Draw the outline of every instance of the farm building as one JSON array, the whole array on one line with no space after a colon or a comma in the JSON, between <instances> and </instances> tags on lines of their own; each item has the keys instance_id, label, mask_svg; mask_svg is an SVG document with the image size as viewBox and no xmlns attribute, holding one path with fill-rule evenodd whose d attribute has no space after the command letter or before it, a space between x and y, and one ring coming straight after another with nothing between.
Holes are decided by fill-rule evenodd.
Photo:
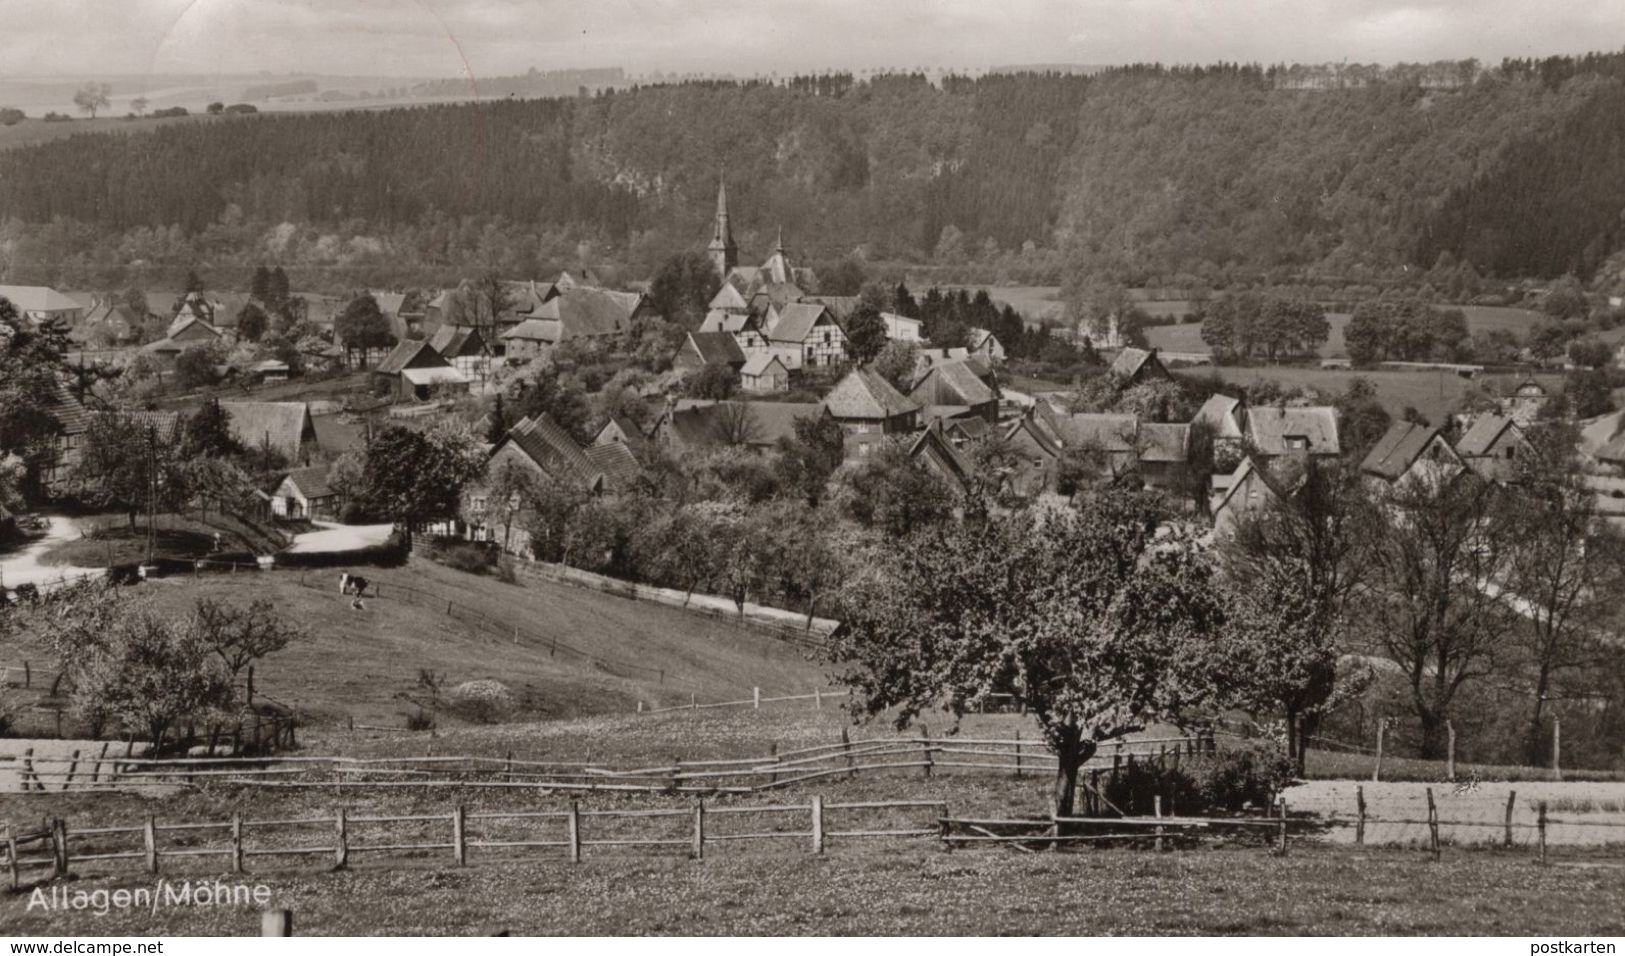
<instances>
[{"instance_id":1,"label":"farm building","mask_svg":"<svg viewBox=\"0 0 1625 956\"><path fill-rule=\"evenodd\" d=\"M755 354L748 358L740 370L741 387L746 391L761 393L782 392L790 388L789 372L777 355Z\"/></svg>"},{"instance_id":2,"label":"farm building","mask_svg":"<svg viewBox=\"0 0 1625 956\"><path fill-rule=\"evenodd\" d=\"M271 494L270 509L276 517L289 519L332 520L338 517L339 495L328 483L328 465L316 465L295 470L289 473Z\"/></svg>"},{"instance_id":3,"label":"farm building","mask_svg":"<svg viewBox=\"0 0 1625 956\"><path fill-rule=\"evenodd\" d=\"M220 407L226 412L232 434L238 443L250 451L270 449L291 465L305 465L318 448L315 427L307 404L302 402L219 401Z\"/></svg>"},{"instance_id":4,"label":"farm building","mask_svg":"<svg viewBox=\"0 0 1625 956\"><path fill-rule=\"evenodd\" d=\"M824 398L823 404L848 435L848 457L861 457L870 453L870 446L885 436L909 433L916 429L921 406L919 402L900 393L885 379L870 368L860 366L844 376Z\"/></svg>"},{"instance_id":5,"label":"farm building","mask_svg":"<svg viewBox=\"0 0 1625 956\"><path fill-rule=\"evenodd\" d=\"M846 361L846 336L827 306L797 301L771 307L767 313L765 327L769 350L778 357L788 370L796 371L806 368L829 368Z\"/></svg>"},{"instance_id":6,"label":"farm building","mask_svg":"<svg viewBox=\"0 0 1625 956\"><path fill-rule=\"evenodd\" d=\"M469 379L479 379L489 374L490 350L482 332L473 326L446 325L439 326L428 340L430 346L448 363Z\"/></svg>"},{"instance_id":7,"label":"farm building","mask_svg":"<svg viewBox=\"0 0 1625 956\"><path fill-rule=\"evenodd\" d=\"M1158 380L1168 380L1171 376L1161 361L1155 349L1147 350L1131 347L1124 347L1115 358L1108 371L1113 376L1128 383L1137 384Z\"/></svg>"},{"instance_id":8,"label":"farm building","mask_svg":"<svg viewBox=\"0 0 1625 956\"><path fill-rule=\"evenodd\" d=\"M86 307L65 294L48 287L30 286L0 285L0 297L10 301L20 316L38 323L50 319L59 321L70 327L76 325L84 316Z\"/></svg>"},{"instance_id":9,"label":"farm building","mask_svg":"<svg viewBox=\"0 0 1625 956\"><path fill-rule=\"evenodd\" d=\"M1003 345L990 330L972 327L969 331L969 350L971 354L980 356L991 363L1002 363L1006 357L1006 351Z\"/></svg>"},{"instance_id":10,"label":"farm building","mask_svg":"<svg viewBox=\"0 0 1625 956\"><path fill-rule=\"evenodd\" d=\"M1522 425L1513 417L1488 413L1477 417L1457 441L1455 452L1465 464L1483 477L1504 481L1512 476L1518 459L1530 452L1530 446Z\"/></svg>"},{"instance_id":11,"label":"farm building","mask_svg":"<svg viewBox=\"0 0 1625 956\"><path fill-rule=\"evenodd\" d=\"M1292 454L1315 456L1335 456L1341 453L1336 410L1329 406L1263 406L1247 408L1244 420L1245 434L1258 455L1268 458Z\"/></svg>"},{"instance_id":12,"label":"farm building","mask_svg":"<svg viewBox=\"0 0 1625 956\"><path fill-rule=\"evenodd\" d=\"M1392 423L1361 463L1361 472L1380 487L1395 487L1403 482L1432 481L1458 473L1463 465L1460 455L1451 447L1438 430L1414 422L1400 421Z\"/></svg>"},{"instance_id":13,"label":"farm building","mask_svg":"<svg viewBox=\"0 0 1625 956\"><path fill-rule=\"evenodd\" d=\"M923 339L923 321L891 312L882 312L881 317L885 327L888 340L920 343Z\"/></svg>"},{"instance_id":14,"label":"farm building","mask_svg":"<svg viewBox=\"0 0 1625 956\"><path fill-rule=\"evenodd\" d=\"M408 340L398 344L374 370L372 376L376 389L402 402L426 401L438 391L466 391L468 378L458 371L424 340Z\"/></svg>"},{"instance_id":15,"label":"farm building","mask_svg":"<svg viewBox=\"0 0 1625 956\"><path fill-rule=\"evenodd\" d=\"M673 368L680 373L691 375L709 366L725 367L736 374L745 363L746 356L733 335L723 331L713 332L689 332L673 359Z\"/></svg>"},{"instance_id":16,"label":"farm building","mask_svg":"<svg viewBox=\"0 0 1625 956\"><path fill-rule=\"evenodd\" d=\"M1183 491L1188 453L1190 425L1183 423L1139 423L1136 439L1136 459L1140 477L1146 486L1177 495Z\"/></svg>"},{"instance_id":17,"label":"farm building","mask_svg":"<svg viewBox=\"0 0 1625 956\"><path fill-rule=\"evenodd\" d=\"M1210 498L1210 510L1213 515L1215 534L1221 537L1232 532L1245 514L1280 500L1284 493L1275 480L1268 475L1265 469L1255 465L1252 458L1243 458L1232 475L1213 475L1212 480L1212 494Z\"/></svg>"},{"instance_id":18,"label":"farm building","mask_svg":"<svg viewBox=\"0 0 1625 956\"><path fill-rule=\"evenodd\" d=\"M969 363L961 361L945 363L933 366L919 379L909 393L909 397L923 406L959 406L967 409L970 415L981 418L991 424L997 423L1000 394L984 382Z\"/></svg>"}]
</instances>

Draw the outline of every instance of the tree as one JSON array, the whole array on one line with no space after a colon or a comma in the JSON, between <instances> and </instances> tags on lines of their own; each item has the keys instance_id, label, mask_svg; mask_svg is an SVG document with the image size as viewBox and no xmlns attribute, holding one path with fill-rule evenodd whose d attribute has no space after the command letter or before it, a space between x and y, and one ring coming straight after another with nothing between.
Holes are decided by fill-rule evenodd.
<instances>
[{"instance_id":1,"label":"tree","mask_svg":"<svg viewBox=\"0 0 1625 956\"><path fill-rule=\"evenodd\" d=\"M565 561L569 530L576 524L576 513L591 500L590 494L577 482L559 479L544 473L536 479L534 492L529 501L529 508L522 516L521 523L527 533L532 557L538 561L559 562Z\"/></svg>"},{"instance_id":2,"label":"tree","mask_svg":"<svg viewBox=\"0 0 1625 956\"><path fill-rule=\"evenodd\" d=\"M194 269L189 271L185 281L185 292L188 294L202 294L207 290L203 279L197 271Z\"/></svg>"},{"instance_id":3,"label":"tree","mask_svg":"<svg viewBox=\"0 0 1625 956\"><path fill-rule=\"evenodd\" d=\"M399 426L387 426L376 433L367 443L367 455L362 477L361 496L369 512L394 521L409 539L415 527L424 523L452 518L459 513L464 485L479 478L484 470L483 454L474 442L439 430L422 433Z\"/></svg>"},{"instance_id":4,"label":"tree","mask_svg":"<svg viewBox=\"0 0 1625 956\"><path fill-rule=\"evenodd\" d=\"M0 449L18 455L27 466L23 492L32 498L39 490L43 471L55 460L55 441L63 426L53 411L52 399L71 375L66 360L67 328L55 319L34 323L23 320L9 300L0 295Z\"/></svg>"},{"instance_id":5,"label":"tree","mask_svg":"<svg viewBox=\"0 0 1625 956\"><path fill-rule=\"evenodd\" d=\"M153 428L143 426L121 415L101 414L92 417L86 431L77 472L82 497L94 506L124 510L128 516L130 529L135 530L137 514L145 505L153 515L162 508L178 506L184 499L184 483L174 457L175 449L160 439Z\"/></svg>"},{"instance_id":6,"label":"tree","mask_svg":"<svg viewBox=\"0 0 1625 956\"><path fill-rule=\"evenodd\" d=\"M1078 508L944 525L911 539L899 540L873 573L857 579L843 591L843 629L831 638L830 656L851 668L841 678L853 688L855 709L872 717L889 711L900 728L939 704L957 717L974 710L994 694L1014 694L1037 721L1058 763L1053 804L1056 817L1071 815L1079 770L1103 742L1135 732L1155 720L1180 717L1214 702L1226 681L1207 645L1223 625L1223 612L1205 555L1190 544L1159 544L1155 535L1163 515L1153 497L1114 490L1085 500Z\"/></svg>"},{"instance_id":7,"label":"tree","mask_svg":"<svg viewBox=\"0 0 1625 956\"><path fill-rule=\"evenodd\" d=\"M1591 418L1614 412L1613 387L1609 372L1597 369L1586 369L1570 373L1565 382L1561 398L1576 418Z\"/></svg>"},{"instance_id":8,"label":"tree","mask_svg":"<svg viewBox=\"0 0 1625 956\"><path fill-rule=\"evenodd\" d=\"M133 113L137 116L143 116L149 105L149 101L147 97L143 96L137 96L131 100L130 106Z\"/></svg>"},{"instance_id":9,"label":"tree","mask_svg":"<svg viewBox=\"0 0 1625 956\"><path fill-rule=\"evenodd\" d=\"M265 334L270 325L269 318L263 309L253 302L247 302L238 312L236 318L238 336L244 340L251 342L259 342Z\"/></svg>"},{"instance_id":10,"label":"tree","mask_svg":"<svg viewBox=\"0 0 1625 956\"><path fill-rule=\"evenodd\" d=\"M901 536L943 522L952 515L955 502L951 491L940 477L910 456L906 447L894 440L876 446L861 466L853 470L846 478L850 494L846 502L849 515L864 526L880 529L888 535Z\"/></svg>"},{"instance_id":11,"label":"tree","mask_svg":"<svg viewBox=\"0 0 1625 956\"><path fill-rule=\"evenodd\" d=\"M1493 673L1519 620L1507 593L1495 583L1506 580L1512 569L1513 539L1504 508L1498 507L1496 487L1468 471L1439 481L1400 482L1385 500L1386 508L1370 513L1360 534L1362 558L1371 582L1359 607L1368 645L1394 662L1406 677L1413 709L1421 725L1423 757L1433 759L1444 757L1446 726L1454 700L1463 685Z\"/></svg>"},{"instance_id":12,"label":"tree","mask_svg":"<svg viewBox=\"0 0 1625 956\"><path fill-rule=\"evenodd\" d=\"M1339 434L1345 455L1350 461L1359 461L1389 428L1392 418L1376 396L1376 387L1368 378L1356 377L1349 381L1344 391L1333 403L1338 416Z\"/></svg>"},{"instance_id":13,"label":"tree","mask_svg":"<svg viewBox=\"0 0 1625 956\"><path fill-rule=\"evenodd\" d=\"M269 269L262 264L257 266L253 274L250 285L250 296L261 303L270 303L270 296L271 274Z\"/></svg>"},{"instance_id":14,"label":"tree","mask_svg":"<svg viewBox=\"0 0 1625 956\"><path fill-rule=\"evenodd\" d=\"M779 455L774 464L782 487L799 493L810 507L816 508L823 498L830 478L844 461L844 431L834 419L827 415L799 417L794 422L794 437L782 436L778 442Z\"/></svg>"},{"instance_id":15,"label":"tree","mask_svg":"<svg viewBox=\"0 0 1625 956\"><path fill-rule=\"evenodd\" d=\"M206 107L206 112L211 115L215 115L223 113L226 105L220 101L208 103Z\"/></svg>"},{"instance_id":16,"label":"tree","mask_svg":"<svg viewBox=\"0 0 1625 956\"><path fill-rule=\"evenodd\" d=\"M500 443L506 436L512 424L509 420L503 395L499 392L494 399L492 407L487 416L487 425L485 439L488 444L494 446Z\"/></svg>"},{"instance_id":17,"label":"tree","mask_svg":"<svg viewBox=\"0 0 1625 956\"><path fill-rule=\"evenodd\" d=\"M1568 354L1571 361L1576 365L1588 368L1599 369L1609 365L1613 358L1613 351L1604 341L1589 339L1577 339L1569 343Z\"/></svg>"},{"instance_id":18,"label":"tree","mask_svg":"<svg viewBox=\"0 0 1625 956\"><path fill-rule=\"evenodd\" d=\"M572 376L564 376L552 362L545 361L535 364L529 377L521 381L522 390L516 402L516 414L521 417L534 417L545 413L585 446L592 441L595 434L591 426L591 412L585 393Z\"/></svg>"},{"instance_id":19,"label":"tree","mask_svg":"<svg viewBox=\"0 0 1625 956\"><path fill-rule=\"evenodd\" d=\"M216 384L221 377L218 367L222 358L217 349L206 345L195 345L184 348L176 358L174 369L177 383L184 389L198 388Z\"/></svg>"},{"instance_id":20,"label":"tree","mask_svg":"<svg viewBox=\"0 0 1625 956\"><path fill-rule=\"evenodd\" d=\"M199 457L228 458L239 454L244 450L231 429L230 416L217 399L211 397L199 409L184 420L181 439L182 455L188 458Z\"/></svg>"},{"instance_id":21,"label":"tree","mask_svg":"<svg viewBox=\"0 0 1625 956\"><path fill-rule=\"evenodd\" d=\"M250 705L253 700L253 665L261 659L284 648L305 634L303 629L282 619L271 602L263 599L253 601L245 606L220 603L210 598L200 598L195 605L193 623L198 637L226 668L233 686L246 672L247 678L243 686L243 700Z\"/></svg>"},{"instance_id":22,"label":"tree","mask_svg":"<svg viewBox=\"0 0 1625 956\"><path fill-rule=\"evenodd\" d=\"M87 113L91 119L95 118L98 111L110 105L111 86L105 83L89 82L80 87L73 97L73 101L80 111Z\"/></svg>"},{"instance_id":23,"label":"tree","mask_svg":"<svg viewBox=\"0 0 1625 956\"><path fill-rule=\"evenodd\" d=\"M726 364L708 364L696 372L687 376L683 383L684 392L691 397L720 401L728 399L735 393L738 383L738 376L732 367Z\"/></svg>"},{"instance_id":24,"label":"tree","mask_svg":"<svg viewBox=\"0 0 1625 956\"><path fill-rule=\"evenodd\" d=\"M363 293L350 301L334 322L334 334L347 353L361 351L364 359L367 350L390 348L398 342L395 335L373 296L369 293Z\"/></svg>"},{"instance_id":25,"label":"tree","mask_svg":"<svg viewBox=\"0 0 1625 956\"><path fill-rule=\"evenodd\" d=\"M513 459L504 458L488 473L485 489L488 513L499 520L503 529L502 548L504 552L511 551L512 530L521 513L533 508L537 492L537 477L533 468L516 463Z\"/></svg>"},{"instance_id":26,"label":"tree","mask_svg":"<svg viewBox=\"0 0 1625 956\"><path fill-rule=\"evenodd\" d=\"M852 358L861 365L874 360L888 344L887 330L881 315L873 306L859 305L848 320L846 328L847 346Z\"/></svg>"},{"instance_id":27,"label":"tree","mask_svg":"<svg viewBox=\"0 0 1625 956\"><path fill-rule=\"evenodd\" d=\"M906 395L912 387L919 362L920 349L916 343L908 341L888 341L873 359L872 368L894 387Z\"/></svg>"},{"instance_id":28,"label":"tree","mask_svg":"<svg viewBox=\"0 0 1625 956\"><path fill-rule=\"evenodd\" d=\"M709 304L721 288L721 279L711 261L703 253L687 252L672 257L663 264L652 279L649 294L652 305L665 320L688 330L696 329L707 312Z\"/></svg>"}]
</instances>

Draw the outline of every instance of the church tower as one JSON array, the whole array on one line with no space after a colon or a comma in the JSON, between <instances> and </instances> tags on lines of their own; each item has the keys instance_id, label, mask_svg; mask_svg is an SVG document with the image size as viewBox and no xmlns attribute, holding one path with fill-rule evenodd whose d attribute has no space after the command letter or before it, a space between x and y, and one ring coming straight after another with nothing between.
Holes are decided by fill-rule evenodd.
<instances>
[{"instance_id":1,"label":"church tower","mask_svg":"<svg viewBox=\"0 0 1625 956\"><path fill-rule=\"evenodd\" d=\"M713 237L708 246L708 254L717 270L720 278L725 280L729 274L737 265L737 246L732 236L730 226L725 183L719 182L719 188L713 233Z\"/></svg>"}]
</instances>

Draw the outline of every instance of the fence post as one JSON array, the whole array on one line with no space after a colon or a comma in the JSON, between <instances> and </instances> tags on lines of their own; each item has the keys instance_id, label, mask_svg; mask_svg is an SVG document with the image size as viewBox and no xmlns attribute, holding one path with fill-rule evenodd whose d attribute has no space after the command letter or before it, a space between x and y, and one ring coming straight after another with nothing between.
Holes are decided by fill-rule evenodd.
<instances>
[{"instance_id":1,"label":"fence post","mask_svg":"<svg viewBox=\"0 0 1625 956\"><path fill-rule=\"evenodd\" d=\"M693 858L697 860L703 860L704 852L704 801L701 797L695 805L693 817Z\"/></svg>"},{"instance_id":2,"label":"fence post","mask_svg":"<svg viewBox=\"0 0 1625 956\"><path fill-rule=\"evenodd\" d=\"M1386 719L1379 719L1377 729L1376 750L1372 781L1379 782L1383 755L1386 724Z\"/></svg>"},{"instance_id":3,"label":"fence post","mask_svg":"<svg viewBox=\"0 0 1625 956\"><path fill-rule=\"evenodd\" d=\"M644 708L643 703L641 699L637 701L637 705L636 712L640 714L643 713Z\"/></svg>"},{"instance_id":4,"label":"fence post","mask_svg":"<svg viewBox=\"0 0 1625 956\"><path fill-rule=\"evenodd\" d=\"M341 806L337 811L335 819L336 829L335 869L341 869L347 866L348 848L346 810Z\"/></svg>"},{"instance_id":5,"label":"fence post","mask_svg":"<svg viewBox=\"0 0 1625 956\"><path fill-rule=\"evenodd\" d=\"M14 832L8 835L8 859L11 887L14 891L20 887L20 869L18 861L18 847Z\"/></svg>"},{"instance_id":6,"label":"fence post","mask_svg":"<svg viewBox=\"0 0 1625 956\"><path fill-rule=\"evenodd\" d=\"M156 838L156 829L155 816L149 813L146 818L143 833L144 848L146 855L146 868L149 873L156 875L159 871L159 857Z\"/></svg>"},{"instance_id":7,"label":"fence post","mask_svg":"<svg viewBox=\"0 0 1625 956\"><path fill-rule=\"evenodd\" d=\"M1513 846L1513 817L1515 806L1516 790L1510 790L1505 811L1504 836L1504 845L1509 848Z\"/></svg>"},{"instance_id":8,"label":"fence post","mask_svg":"<svg viewBox=\"0 0 1625 956\"><path fill-rule=\"evenodd\" d=\"M244 859L242 837L242 818L240 812L234 812L231 823L232 857L232 873L242 873Z\"/></svg>"},{"instance_id":9,"label":"fence post","mask_svg":"<svg viewBox=\"0 0 1625 956\"><path fill-rule=\"evenodd\" d=\"M1164 849L1164 828L1159 825L1155 829L1155 850L1161 853ZM1154 795L1153 800L1153 808L1154 816L1159 819L1163 816L1162 809L1162 795Z\"/></svg>"},{"instance_id":10,"label":"fence post","mask_svg":"<svg viewBox=\"0 0 1625 956\"><path fill-rule=\"evenodd\" d=\"M92 775L92 783L100 783L101 779L103 763L105 760L111 742L104 741L96 761Z\"/></svg>"},{"instance_id":11,"label":"fence post","mask_svg":"<svg viewBox=\"0 0 1625 956\"><path fill-rule=\"evenodd\" d=\"M72 754L66 775L61 786L61 790L67 791L70 787L77 770L81 752L79 749L75 749Z\"/></svg>"},{"instance_id":12,"label":"fence post","mask_svg":"<svg viewBox=\"0 0 1625 956\"><path fill-rule=\"evenodd\" d=\"M25 689L31 688L31 665L29 661L25 659L23 663L25 683L24 682Z\"/></svg>"},{"instance_id":13,"label":"fence post","mask_svg":"<svg viewBox=\"0 0 1625 956\"><path fill-rule=\"evenodd\" d=\"M1023 751L1019 729L1015 733L1015 776L1019 778L1022 774L1023 770L1022 761Z\"/></svg>"},{"instance_id":14,"label":"fence post","mask_svg":"<svg viewBox=\"0 0 1625 956\"><path fill-rule=\"evenodd\" d=\"M1363 845L1365 836L1366 818L1366 803L1363 792L1363 787L1357 786L1356 794L1357 810L1357 818L1355 836L1355 845Z\"/></svg>"},{"instance_id":15,"label":"fence post","mask_svg":"<svg viewBox=\"0 0 1625 956\"><path fill-rule=\"evenodd\" d=\"M578 801L572 797L569 804L567 820L567 831L570 861L575 864L581 862L581 850Z\"/></svg>"},{"instance_id":16,"label":"fence post","mask_svg":"<svg viewBox=\"0 0 1625 956\"><path fill-rule=\"evenodd\" d=\"M824 835L823 802L822 796L814 794L811 798L812 838L812 849L815 854L822 854L824 850Z\"/></svg>"},{"instance_id":17,"label":"fence post","mask_svg":"<svg viewBox=\"0 0 1625 956\"><path fill-rule=\"evenodd\" d=\"M1456 733L1453 726L1453 722L1446 720L1447 738L1447 781L1452 782L1456 781Z\"/></svg>"},{"instance_id":18,"label":"fence post","mask_svg":"<svg viewBox=\"0 0 1625 956\"><path fill-rule=\"evenodd\" d=\"M697 700L696 695L693 691L691 693L690 709L697 709Z\"/></svg>"},{"instance_id":19,"label":"fence post","mask_svg":"<svg viewBox=\"0 0 1625 956\"><path fill-rule=\"evenodd\" d=\"M466 866L467 848L465 830L466 811L464 806L460 803L455 806L452 814L454 859L457 866Z\"/></svg>"},{"instance_id":20,"label":"fence post","mask_svg":"<svg viewBox=\"0 0 1625 956\"><path fill-rule=\"evenodd\" d=\"M779 762L777 751L777 742L770 744L770 750L769 754L775 767L770 774L770 783L775 784L778 782L778 773L776 766Z\"/></svg>"},{"instance_id":21,"label":"fence post","mask_svg":"<svg viewBox=\"0 0 1625 956\"><path fill-rule=\"evenodd\" d=\"M821 692L816 686L814 691L815 709L821 709L822 705L821 700Z\"/></svg>"},{"instance_id":22,"label":"fence post","mask_svg":"<svg viewBox=\"0 0 1625 956\"><path fill-rule=\"evenodd\" d=\"M1553 732L1552 767L1555 781L1563 781L1561 765L1561 720L1554 717Z\"/></svg>"},{"instance_id":23,"label":"fence post","mask_svg":"<svg viewBox=\"0 0 1625 956\"><path fill-rule=\"evenodd\" d=\"M69 852L67 843L68 835L65 821L60 818L54 818L52 822L52 831L54 847L54 868L56 877L67 877L69 870Z\"/></svg>"},{"instance_id":24,"label":"fence post","mask_svg":"<svg viewBox=\"0 0 1625 956\"><path fill-rule=\"evenodd\" d=\"M761 695L759 687L753 687L753 709L759 709Z\"/></svg>"},{"instance_id":25,"label":"fence post","mask_svg":"<svg viewBox=\"0 0 1625 956\"><path fill-rule=\"evenodd\" d=\"M1438 815L1433 794L1432 787L1427 787L1426 791L1430 848L1433 857L1436 862L1440 857L1440 849Z\"/></svg>"},{"instance_id":26,"label":"fence post","mask_svg":"<svg viewBox=\"0 0 1625 956\"><path fill-rule=\"evenodd\" d=\"M1547 855L1547 802L1543 800L1538 803L1538 814L1537 821L1539 844L1539 860L1541 864L1545 864Z\"/></svg>"},{"instance_id":27,"label":"fence post","mask_svg":"<svg viewBox=\"0 0 1625 956\"><path fill-rule=\"evenodd\" d=\"M285 909L266 910L262 914L261 937L293 937L293 920L292 911Z\"/></svg>"},{"instance_id":28,"label":"fence post","mask_svg":"<svg viewBox=\"0 0 1625 956\"><path fill-rule=\"evenodd\" d=\"M1288 847L1288 827L1287 804L1285 798L1281 797L1279 801L1280 816L1279 821L1279 847L1278 851L1281 856L1286 855Z\"/></svg>"},{"instance_id":29,"label":"fence post","mask_svg":"<svg viewBox=\"0 0 1625 956\"><path fill-rule=\"evenodd\" d=\"M923 776L927 779L931 779L933 763L930 737L928 727L921 723L921 734L923 761Z\"/></svg>"},{"instance_id":30,"label":"fence post","mask_svg":"<svg viewBox=\"0 0 1625 956\"><path fill-rule=\"evenodd\" d=\"M848 729L844 725L841 731L841 740L846 764L848 771L848 779L850 779L855 775L854 764L854 759L851 752L851 743Z\"/></svg>"}]
</instances>

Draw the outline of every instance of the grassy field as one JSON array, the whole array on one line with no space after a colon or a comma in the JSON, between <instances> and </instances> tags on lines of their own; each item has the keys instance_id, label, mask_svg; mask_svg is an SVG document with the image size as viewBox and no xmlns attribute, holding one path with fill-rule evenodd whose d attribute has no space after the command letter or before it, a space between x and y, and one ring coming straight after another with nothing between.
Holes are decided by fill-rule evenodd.
<instances>
[{"instance_id":1,"label":"grassy field","mask_svg":"<svg viewBox=\"0 0 1625 956\"><path fill-rule=\"evenodd\" d=\"M1274 380L1286 386L1306 386L1319 390L1329 398L1345 390L1349 382L1356 378L1364 378L1376 385L1378 398L1393 417L1398 417L1408 405L1415 407L1432 423L1439 424L1457 407L1463 395L1474 386L1476 380L1466 379L1447 371L1412 371L1327 369L1290 366L1246 367L1194 367L1177 374L1205 376L1216 375L1227 382L1244 385L1260 380ZM1536 374L1534 378L1553 390L1561 385L1562 375Z\"/></svg>"},{"instance_id":2,"label":"grassy field","mask_svg":"<svg viewBox=\"0 0 1625 956\"><path fill-rule=\"evenodd\" d=\"M201 597L245 603L256 598L271 600L285 616L307 627L311 636L260 664L256 684L263 695L297 708L309 721L399 726L418 708L406 696L422 697L416 686L421 668L440 674L445 688L480 678L506 683L518 701L515 720L633 712L637 702L687 703L691 692L701 700L748 698L756 685L767 695L809 692L827 682L820 669L795 648L761 630L720 619L557 584L513 585L415 560L406 568L369 571L367 577L383 586L383 597L368 599L360 612L337 592L338 571L308 571L308 587L294 571L160 579L140 587L161 608L183 613ZM416 587L460 604L462 618L479 608L498 629L522 628L522 641L499 640L443 613L429 598L411 603L391 585ZM664 670L630 680L566 653L549 651L553 638L604 659ZM49 660L41 643L25 641L7 654Z\"/></svg>"},{"instance_id":3,"label":"grassy field","mask_svg":"<svg viewBox=\"0 0 1625 956\"><path fill-rule=\"evenodd\" d=\"M208 557L215 552L215 534L220 534L220 552L262 553L277 549L286 542L275 539L275 532L251 526L227 517L215 516L205 519L188 515L163 514L156 516L153 557L188 560ZM132 530L126 516L114 515L79 521L84 537L57 545L45 553L42 559L48 563L81 567L103 567L136 563L145 560L149 554L147 518L140 514Z\"/></svg>"}]
</instances>

